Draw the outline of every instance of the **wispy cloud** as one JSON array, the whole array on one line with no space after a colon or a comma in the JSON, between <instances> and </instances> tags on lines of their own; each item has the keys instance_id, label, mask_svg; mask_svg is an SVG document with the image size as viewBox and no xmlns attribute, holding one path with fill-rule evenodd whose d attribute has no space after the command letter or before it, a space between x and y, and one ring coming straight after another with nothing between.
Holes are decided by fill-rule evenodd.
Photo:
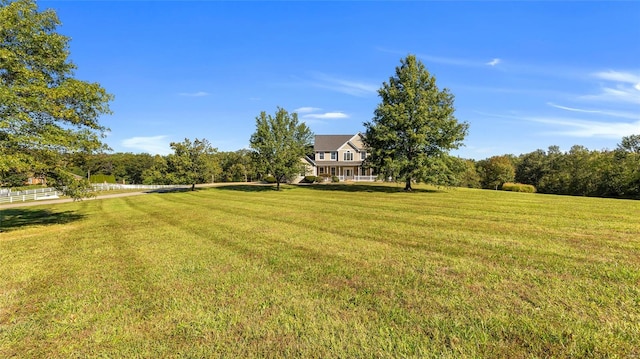
<instances>
[{"instance_id":1,"label":"wispy cloud","mask_svg":"<svg viewBox=\"0 0 640 359\"><path fill-rule=\"evenodd\" d=\"M636 87L640 85L640 74L635 74L627 72L622 72L610 70L608 71L603 71L594 73L593 76L601 79L618 82L634 84ZM640 88L637 89L640 90Z\"/></svg>"},{"instance_id":2,"label":"wispy cloud","mask_svg":"<svg viewBox=\"0 0 640 359\"><path fill-rule=\"evenodd\" d=\"M341 112L325 112L327 113L317 114L306 114L301 117L304 119L341 119L348 118L350 117L346 114Z\"/></svg>"},{"instance_id":3,"label":"wispy cloud","mask_svg":"<svg viewBox=\"0 0 640 359\"><path fill-rule=\"evenodd\" d=\"M448 65L467 67L480 67L488 65L491 66L495 66L501 63L503 59L495 58L489 61L470 58L452 57L429 54L421 53L416 53L415 56L428 63L434 63ZM383 52L402 56L406 56L409 52L405 52L387 49L378 47L377 50Z\"/></svg>"},{"instance_id":4,"label":"wispy cloud","mask_svg":"<svg viewBox=\"0 0 640 359\"><path fill-rule=\"evenodd\" d=\"M302 107L295 109L293 112L300 114L302 114L314 112L321 110L320 108L310 107Z\"/></svg>"},{"instance_id":5,"label":"wispy cloud","mask_svg":"<svg viewBox=\"0 0 640 359\"><path fill-rule=\"evenodd\" d=\"M555 108L564 110L566 111L582 113L615 117L631 119L640 120L640 112L636 113L626 112L621 111L601 110L583 109L565 106L559 105L549 102L548 105Z\"/></svg>"},{"instance_id":6,"label":"wispy cloud","mask_svg":"<svg viewBox=\"0 0 640 359\"><path fill-rule=\"evenodd\" d=\"M437 63L446 65L465 66L469 67L478 66L483 66L482 62L468 59L437 56L425 54L417 54L416 56L430 63Z\"/></svg>"},{"instance_id":7,"label":"wispy cloud","mask_svg":"<svg viewBox=\"0 0 640 359\"><path fill-rule=\"evenodd\" d=\"M582 96L582 99L586 100L595 101L612 102L636 104L640 104L640 73L623 72L610 70L593 73L592 76L601 80L612 82L605 86L602 86L600 93L596 94Z\"/></svg>"},{"instance_id":8,"label":"wispy cloud","mask_svg":"<svg viewBox=\"0 0 640 359\"><path fill-rule=\"evenodd\" d=\"M167 154L171 153L169 145L168 136L164 135L158 135L160 136L138 137L134 137L127 139L122 140L121 144L123 147L141 151L153 154L167 155Z\"/></svg>"},{"instance_id":9,"label":"wispy cloud","mask_svg":"<svg viewBox=\"0 0 640 359\"><path fill-rule=\"evenodd\" d=\"M495 66L502 62L502 60L498 58L495 58L490 61L486 63L486 65L493 66Z\"/></svg>"},{"instance_id":10,"label":"wispy cloud","mask_svg":"<svg viewBox=\"0 0 640 359\"><path fill-rule=\"evenodd\" d=\"M341 79L321 73L313 73L314 80L311 81L311 85L320 88L328 89L334 91L358 97L363 97L376 94L379 87L379 85L366 82L347 79Z\"/></svg>"},{"instance_id":11,"label":"wispy cloud","mask_svg":"<svg viewBox=\"0 0 640 359\"><path fill-rule=\"evenodd\" d=\"M528 120L553 126L560 129L552 129L546 132L548 135L560 135L574 137L592 137L617 139L634 134L640 133L640 121L630 123L624 122L615 122L593 121L580 119L560 117L530 117Z\"/></svg>"},{"instance_id":12,"label":"wispy cloud","mask_svg":"<svg viewBox=\"0 0 640 359\"><path fill-rule=\"evenodd\" d=\"M206 92L202 91L197 91L199 92L189 93L179 93L180 96L187 97L202 97L209 96L210 94Z\"/></svg>"}]
</instances>

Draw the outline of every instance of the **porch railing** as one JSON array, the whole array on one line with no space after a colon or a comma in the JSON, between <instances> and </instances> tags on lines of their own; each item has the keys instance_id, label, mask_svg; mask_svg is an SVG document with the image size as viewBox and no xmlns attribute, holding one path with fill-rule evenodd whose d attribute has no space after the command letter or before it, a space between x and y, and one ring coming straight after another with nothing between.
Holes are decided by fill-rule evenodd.
<instances>
[{"instance_id":1,"label":"porch railing","mask_svg":"<svg viewBox=\"0 0 640 359\"><path fill-rule=\"evenodd\" d=\"M377 176L345 176L341 175L343 176L336 176L338 177L340 181L345 181L368 182L372 182L376 180Z\"/></svg>"}]
</instances>

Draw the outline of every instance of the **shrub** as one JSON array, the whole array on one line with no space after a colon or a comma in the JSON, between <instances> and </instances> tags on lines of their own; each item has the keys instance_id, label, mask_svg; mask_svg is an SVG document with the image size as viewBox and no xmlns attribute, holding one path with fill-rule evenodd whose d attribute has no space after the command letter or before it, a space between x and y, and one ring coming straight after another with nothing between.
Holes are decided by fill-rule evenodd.
<instances>
[{"instance_id":1,"label":"shrub","mask_svg":"<svg viewBox=\"0 0 640 359\"><path fill-rule=\"evenodd\" d=\"M326 182L330 181L332 176L330 174L326 173L321 173L323 174L318 175L316 179L317 182L319 183Z\"/></svg>"},{"instance_id":2,"label":"shrub","mask_svg":"<svg viewBox=\"0 0 640 359\"><path fill-rule=\"evenodd\" d=\"M317 178L316 176L305 176L303 180L300 182L305 183L312 183L316 182Z\"/></svg>"},{"instance_id":3,"label":"shrub","mask_svg":"<svg viewBox=\"0 0 640 359\"><path fill-rule=\"evenodd\" d=\"M507 182L502 185L502 190L509 191L517 192L534 193L536 192L536 188L532 185L517 183L513 183Z\"/></svg>"},{"instance_id":4,"label":"shrub","mask_svg":"<svg viewBox=\"0 0 640 359\"><path fill-rule=\"evenodd\" d=\"M114 175L96 174L90 176L90 182L93 183L116 183L116 180Z\"/></svg>"},{"instance_id":5,"label":"shrub","mask_svg":"<svg viewBox=\"0 0 640 359\"><path fill-rule=\"evenodd\" d=\"M337 183L339 182L339 178L336 176L332 176L332 181L333 183Z\"/></svg>"},{"instance_id":6,"label":"shrub","mask_svg":"<svg viewBox=\"0 0 640 359\"><path fill-rule=\"evenodd\" d=\"M263 180L267 183L274 184L272 183L276 183L276 180L274 176L266 176Z\"/></svg>"}]
</instances>

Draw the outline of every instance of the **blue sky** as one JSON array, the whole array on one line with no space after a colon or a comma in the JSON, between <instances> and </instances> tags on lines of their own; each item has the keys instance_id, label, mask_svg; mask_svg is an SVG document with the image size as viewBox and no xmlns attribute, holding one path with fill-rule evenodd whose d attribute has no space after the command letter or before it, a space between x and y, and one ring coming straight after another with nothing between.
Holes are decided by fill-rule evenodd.
<instances>
[{"instance_id":1,"label":"blue sky","mask_svg":"<svg viewBox=\"0 0 640 359\"><path fill-rule=\"evenodd\" d=\"M152 1L40 1L39 7L55 9L63 25L57 30L70 38L71 59L77 65L76 78L101 84L116 97L111 106L114 113L100 120L111 129L105 141L117 152L170 153L169 142L204 137L221 151L234 151L248 146L248 141L255 128L255 118L262 111L273 114L278 106L297 112L316 134L349 134L364 131L363 122L370 120L379 101L377 91L407 54L415 54L437 79L437 84L455 94L456 118L471 125L464 147L453 153L462 157L480 159L505 153L520 154L557 144L564 152L576 143L594 149L615 148L623 136L640 133L640 2L592 1L581 2L531 1L374 2Z\"/></svg>"}]
</instances>

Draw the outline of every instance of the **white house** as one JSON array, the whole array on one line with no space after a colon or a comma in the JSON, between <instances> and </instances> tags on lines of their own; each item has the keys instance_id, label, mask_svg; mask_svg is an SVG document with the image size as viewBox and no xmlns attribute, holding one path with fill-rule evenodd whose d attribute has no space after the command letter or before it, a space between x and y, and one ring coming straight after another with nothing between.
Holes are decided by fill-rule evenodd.
<instances>
[{"instance_id":1,"label":"white house","mask_svg":"<svg viewBox=\"0 0 640 359\"><path fill-rule=\"evenodd\" d=\"M373 181L377 178L372 172L372 170L363 166L363 162L366 158L367 152L362 141L362 135L359 133L355 135L315 135L314 152L313 158L308 157L304 160L308 163L308 173L312 172L314 176L329 177L337 176L340 181Z\"/></svg>"}]
</instances>

